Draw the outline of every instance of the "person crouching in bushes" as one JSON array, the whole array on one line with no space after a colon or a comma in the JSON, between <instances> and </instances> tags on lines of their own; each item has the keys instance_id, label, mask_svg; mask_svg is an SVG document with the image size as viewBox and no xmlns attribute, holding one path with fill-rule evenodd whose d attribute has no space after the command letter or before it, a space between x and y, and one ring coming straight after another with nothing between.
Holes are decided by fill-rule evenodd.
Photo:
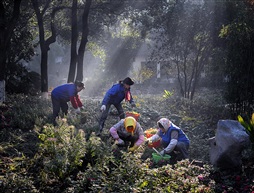
<instances>
[{"instance_id":1,"label":"person crouching in bushes","mask_svg":"<svg viewBox=\"0 0 254 193\"><path fill-rule=\"evenodd\" d=\"M129 142L131 143L128 150L130 152L134 152L144 141L144 133L142 128L135 118L129 116L124 119L122 119L116 124L110 128L110 132L111 136L115 139L115 144L119 146L123 146L127 144Z\"/></svg>"},{"instance_id":2,"label":"person crouching in bushes","mask_svg":"<svg viewBox=\"0 0 254 193\"><path fill-rule=\"evenodd\" d=\"M189 158L188 150L189 148L190 141L186 134L179 127L172 123L169 119L165 118L161 118L157 123L159 129L157 133L151 137L147 139L148 143L150 144L156 141L161 140L161 145L163 149L160 153L161 155L168 154L172 156L174 156L175 150L177 154L177 160L180 161L180 160Z\"/></svg>"}]
</instances>

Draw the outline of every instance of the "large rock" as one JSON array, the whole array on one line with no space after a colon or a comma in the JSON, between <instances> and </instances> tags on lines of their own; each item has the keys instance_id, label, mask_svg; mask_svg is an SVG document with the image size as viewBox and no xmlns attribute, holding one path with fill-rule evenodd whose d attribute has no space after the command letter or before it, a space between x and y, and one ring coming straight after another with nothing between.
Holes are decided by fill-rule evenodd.
<instances>
[{"instance_id":1,"label":"large rock","mask_svg":"<svg viewBox=\"0 0 254 193\"><path fill-rule=\"evenodd\" d=\"M216 167L223 169L235 168L241 166L241 154L243 149L250 145L249 135L246 133L245 129L238 121L232 120L220 120L217 125L217 128L216 132L215 137L209 139L210 149L210 163Z\"/></svg>"}]
</instances>

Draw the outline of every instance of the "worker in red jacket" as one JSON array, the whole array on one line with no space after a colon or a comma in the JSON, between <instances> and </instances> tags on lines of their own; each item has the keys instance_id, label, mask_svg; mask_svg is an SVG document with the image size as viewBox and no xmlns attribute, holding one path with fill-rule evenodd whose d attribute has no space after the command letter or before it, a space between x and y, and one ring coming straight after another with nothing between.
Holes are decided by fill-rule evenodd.
<instances>
[{"instance_id":1,"label":"worker in red jacket","mask_svg":"<svg viewBox=\"0 0 254 193\"><path fill-rule=\"evenodd\" d=\"M76 113L80 113L81 111L79 110L83 109L83 105L78 94L78 92L79 92L84 89L84 84L81 82L77 82L73 83L69 83L61 85L53 89L51 95L53 110L53 122L55 123L56 116L57 118L61 109L64 114L67 115L68 111L68 106L67 102L71 101L71 103L73 107L75 110L74 112Z\"/></svg>"}]
</instances>

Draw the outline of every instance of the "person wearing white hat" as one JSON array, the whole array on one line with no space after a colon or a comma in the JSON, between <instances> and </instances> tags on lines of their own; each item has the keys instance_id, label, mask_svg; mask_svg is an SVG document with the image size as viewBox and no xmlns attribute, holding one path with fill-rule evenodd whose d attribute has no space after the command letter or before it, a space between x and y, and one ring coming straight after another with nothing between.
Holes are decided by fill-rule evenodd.
<instances>
[{"instance_id":1,"label":"person wearing white hat","mask_svg":"<svg viewBox=\"0 0 254 193\"><path fill-rule=\"evenodd\" d=\"M190 141L189 139L182 129L181 129L170 121L169 119L165 118L161 118L157 123L159 129L157 133L151 137L147 139L148 143L150 144L156 141L161 140L161 145L163 149L160 153L162 155L166 154L173 155L175 151L179 153L179 155L177 155L177 159L180 160L189 158L188 149L189 149Z\"/></svg>"}]
</instances>

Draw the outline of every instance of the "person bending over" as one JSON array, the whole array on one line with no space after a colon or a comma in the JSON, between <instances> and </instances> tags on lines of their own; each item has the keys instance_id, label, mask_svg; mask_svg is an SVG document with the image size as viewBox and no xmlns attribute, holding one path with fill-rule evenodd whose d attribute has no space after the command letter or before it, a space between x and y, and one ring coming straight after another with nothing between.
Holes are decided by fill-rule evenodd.
<instances>
[{"instance_id":1,"label":"person bending over","mask_svg":"<svg viewBox=\"0 0 254 193\"><path fill-rule=\"evenodd\" d=\"M132 97L130 90L131 85L135 84L134 83L131 78L128 77L123 80L119 81L119 83L118 84L114 84L106 93L102 102L101 108L100 109L102 113L99 122L99 131L97 135L100 135L104 127L105 122L107 118L110 108L111 105L114 105L118 112L120 119L123 119L125 116L121 103L124 99L130 103L132 107L135 107L136 106Z\"/></svg>"},{"instance_id":2,"label":"person bending over","mask_svg":"<svg viewBox=\"0 0 254 193\"><path fill-rule=\"evenodd\" d=\"M147 139L148 143L150 144L156 141L161 140L161 146L163 149L160 153L161 155L168 154L172 156L174 156L175 150L177 154L177 160L180 161L180 160L189 158L189 156L188 152L190 141L186 134L184 133L182 129L181 129L170 121L169 119L165 118L161 118L157 123L159 129L157 133L151 137Z\"/></svg>"},{"instance_id":3,"label":"person bending over","mask_svg":"<svg viewBox=\"0 0 254 193\"><path fill-rule=\"evenodd\" d=\"M79 110L83 109L83 105L78 94L79 92L85 88L83 83L81 82L77 82L73 83L69 83L58 86L52 90L51 97L53 109L53 122L55 125L56 117L58 117L60 110L61 109L64 114L67 115L68 111L68 105L69 104L67 104L70 100L72 105L75 110L74 112L76 113L80 113L81 111Z\"/></svg>"}]
</instances>

